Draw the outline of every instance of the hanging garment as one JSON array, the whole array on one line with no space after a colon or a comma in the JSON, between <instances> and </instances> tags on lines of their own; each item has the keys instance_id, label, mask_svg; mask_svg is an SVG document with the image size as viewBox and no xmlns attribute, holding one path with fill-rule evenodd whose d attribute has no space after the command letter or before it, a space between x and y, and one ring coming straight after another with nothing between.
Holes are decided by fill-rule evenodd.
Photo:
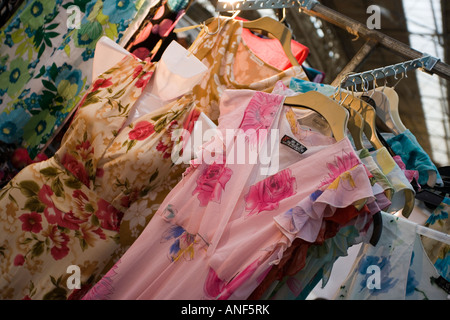
<instances>
[{"instance_id":1,"label":"hanging garment","mask_svg":"<svg viewBox=\"0 0 450 320\"><path fill-rule=\"evenodd\" d=\"M117 42L128 37L128 33L134 25L140 22L140 14L149 10L150 3L146 1L127 1L120 5L118 0L88 1L75 2L67 0L29 0L24 2L7 24L0 31L0 74L0 140L27 148L33 160L58 131L91 83L92 61L96 42L103 34Z\"/></svg>"},{"instance_id":2,"label":"hanging garment","mask_svg":"<svg viewBox=\"0 0 450 320\"><path fill-rule=\"evenodd\" d=\"M195 161L179 184L172 190L142 234L118 262L83 299L245 299L282 256L284 250L298 237L311 242L317 238L324 217L332 216L337 208L349 206L356 201L371 198L372 192L366 172L354 153L347 139L328 146L306 146L308 150L302 154L280 144L278 169L276 173L266 176L267 170L272 169L279 152L269 154L270 164L269 168L262 166L260 148L268 143L271 129L278 129L281 136L285 134L294 137L286 116L287 108L282 108L283 96L247 90L227 90L223 95L220 107L219 129L225 138L227 129L241 129L249 135L241 139L235 135L224 141L216 136L202 147L204 160L213 149L216 155L214 162ZM256 156L257 162L244 164L236 163L236 150L247 150Z\"/></svg>"},{"instance_id":3,"label":"hanging garment","mask_svg":"<svg viewBox=\"0 0 450 320\"><path fill-rule=\"evenodd\" d=\"M117 246L120 224L123 216L122 207L112 204L114 199L102 197L95 189L96 179L105 173L105 169L99 164L106 150L111 147L127 115L128 108L137 98L153 72L153 66L136 60L130 55L97 80L84 97L77 114L65 138L61 149L49 160L27 166L0 191L0 218L2 230L0 237L0 246L2 253L0 283L0 294L2 299L63 299L70 298L71 291L65 283L69 275L65 272L70 265L75 265L81 268L81 278L84 283L93 275L99 272L98 267L108 262L111 253ZM140 142L145 134L150 135L149 126L141 126L135 131L136 142ZM109 188L113 184L114 180L109 182Z\"/></svg>"},{"instance_id":4,"label":"hanging garment","mask_svg":"<svg viewBox=\"0 0 450 320\"><path fill-rule=\"evenodd\" d=\"M266 78L254 78L251 84L242 84L234 81L234 76L246 71L231 67L237 59L245 60L246 56L235 56L234 48L239 44L240 23L230 23L223 26L218 34L208 35L205 31L195 44L196 52L209 69L199 84L189 93L177 100L137 119L128 126L123 127L131 108L150 79L153 67L130 56L121 61L113 70L114 77L107 72L96 81L84 98L85 107L81 108L65 137L55 157L44 163L27 167L1 191L0 215L3 227L8 232L2 233L0 245L8 258L2 261L2 267L9 271L2 274L1 291L5 298L78 298L95 283L97 275L110 268L140 234L171 188L178 183L186 166L182 164L173 167L171 156L173 146L172 133L177 128L190 130L202 110L208 118L217 119L219 112L217 102L221 93L228 87L244 87L269 88L281 79L287 79L292 75L302 76L302 69L294 67ZM37 213L33 217L25 215L23 219L39 220L41 228L52 227L55 232L61 233L57 226L68 229L67 224L55 218L47 218L46 213L54 209L68 219L74 214L82 215L82 221L99 210L109 217L117 216L109 236L95 233L100 226L96 214L85 233L79 231L74 224L69 225L71 232L59 238L47 231L39 238L29 238L32 234L45 232L39 227L32 229L27 225L22 229L21 214ZM71 291L61 285L67 277L66 267L74 263L80 266L82 289ZM44 241L50 237L61 240L56 246L63 249L64 257L57 263L49 250L52 242ZM22 237L33 240L20 248L10 246ZM135 84L123 82L122 77L135 78ZM96 92L108 96L110 100L98 100ZM109 135L107 139L90 138L99 134ZM43 263L52 264L52 268L40 268ZM50 275L55 279L61 279L56 286L51 280ZM16 256L20 262L16 268L13 261ZM20 209L18 203L29 204ZM26 181L33 181L29 187ZM225 74L219 70L229 70ZM187 84L192 79L186 78Z\"/></svg>"},{"instance_id":5,"label":"hanging garment","mask_svg":"<svg viewBox=\"0 0 450 320\"><path fill-rule=\"evenodd\" d=\"M416 231L416 224L405 219L393 216L387 213L383 213L383 236L376 246L365 244L359 253L351 272L336 294L334 299L354 300L446 300L448 295L436 282L440 275L429 260L422 246L420 237Z\"/></svg>"},{"instance_id":6,"label":"hanging garment","mask_svg":"<svg viewBox=\"0 0 450 320\"><path fill-rule=\"evenodd\" d=\"M129 44L126 45L127 50L143 60L149 57L151 61L159 61L160 57L172 40L176 40L176 36L172 32L176 24L183 16L187 8L191 1L185 0L172 0L168 1L159 1L158 5L153 7L141 25L135 37L131 39Z\"/></svg>"},{"instance_id":7,"label":"hanging garment","mask_svg":"<svg viewBox=\"0 0 450 320\"><path fill-rule=\"evenodd\" d=\"M422 241L425 252L438 271L440 275L448 281L450 281L450 245L422 236ZM425 224L429 228L442 232L446 234L450 234L450 221L449 217L450 209L450 198L445 197L441 204L431 213Z\"/></svg>"},{"instance_id":8,"label":"hanging garment","mask_svg":"<svg viewBox=\"0 0 450 320\"><path fill-rule=\"evenodd\" d=\"M408 179L392 157L386 148L384 147L369 153L370 155L382 172L388 179L394 188L394 192L391 199L391 204L387 210L390 213L395 213L401 210L404 217L408 218L412 211L414 206L415 191ZM364 150L360 152L368 152Z\"/></svg>"},{"instance_id":9,"label":"hanging garment","mask_svg":"<svg viewBox=\"0 0 450 320\"><path fill-rule=\"evenodd\" d=\"M220 23L221 28L216 34L211 34L207 31L217 30L217 19L207 25L207 29L202 30L190 49L195 55L207 68L207 72L199 83L177 103L188 109L189 117L187 128L190 132L202 111L212 121L217 121L219 114L219 100L223 90L236 88L241 89L271 90L279 80L287 83L293 74L301 78L307 78L300 67L293 67L284 71L277 71L273 67L265 65L254 65L249 52L245 50L237 52L236 48L243 47L241 35L242 22L226 19ZM155 161L152 165L152 170L146 175L137 176L142 182L134 186L129 186L126 191L117 201L125 204L124 208L128 207L121 225L120 236L121 241L119 246L112 255L110 263L105 266L104 272L108 271L138 237L153 216L168 193L180 180L186 166L183 164L172 166L169 174L164 175L160 166L169 166L173 145L170 136L164 136L157 143L157 152L163 155L164 161L160 163ZM119 156L117 149L112 148L109 156L114 160L110 165L115 167L113 171L121 178L120 183L127 184L126 171L123 171L124 166L131 170L152 158L147 151L140 150L136 153L139 161L135 163L130 161L128 156ZM141 190L148 188L148 180L157 172L161 179L158 184L154 183L146 195L140 195ZM136 102L141 105L139 115L154 103L147 104L148 97ZM242 75L249 72L249 67L253 67L252 71L253 77L247 82L241 81ZM157 86L170 94L172 88L163 81ZM110 185L106 182L103 187L98 188L99 193L110 192ZM171 108L166 107L159 110L155 117L166 112ZM158 67L156 73L163 69ZM115 146L120 147L118 142ZM174 68L179 69L181 65Z\"/></svg>"},{"instance_id":10,"label":"hanging garment","mask_svg":"<svg viewBox=\"0 0 450 320\"><path fill-rule=\"evenodd\" d=\"M283 48L278 39L265 37L265 36L255 34L250 29L243 29L242 34L242 38L248 48L261 60L275 68L281 70L285 70L293 66L285 54ZM291 50L294 56L300 65L305 61L309 53L309 48L294 40L291 40ZM247 21L239 17L235 18L242 21Z\"/></svg>"},{"instance_id":11,"label":"hanging garment","mask_svg":"<svg viewBox=\"0 0 450 320\"><path fill-rule=\"evenodd\" d=\"M418 183L423 186L427 185L430 174L434 174L436 176L435 183L438 185L443 185L443 182L438 170L428 155L419 144L415 136L408 130L407 130L387 140L387 142L395 153L400 156L408 170L417 170L419 173L419 179ZM434 188L434 184L429 186Z\"/></svg>"},{"instance_id":12,"label":"hanging garment","mask_svg":"<svg viewBox=\"0 0 450 320\"><path fill-rule=\"evenodd\" d=\"M364 165L370 173L369 177L375 201L369 202L362 208L353 208L356 214L347 216L346 219L341 219L335 227L328 225L329 229L320 240L308 245L303 244L302 253L298 248L297 252L291 253L290 261L285 268L270 280L267 276L262 283L252 294L253 299L267 298L280 300L293 299L305 299L321 279L324 287L328 281L334 263L338 257L347 255L348 248L363 241L364 237L369 237L369 242L374 231L373 216L379 212L381 208L390 207L390 200L394 191L393 187L370 156L367 150L356 151ZM295 263L295 268L289 265ZM274 282L274 286L268 286ZM302 260L298 256L303 256ZM337 215L337 211L333 217Z\"/></svg>"}]
</instances>

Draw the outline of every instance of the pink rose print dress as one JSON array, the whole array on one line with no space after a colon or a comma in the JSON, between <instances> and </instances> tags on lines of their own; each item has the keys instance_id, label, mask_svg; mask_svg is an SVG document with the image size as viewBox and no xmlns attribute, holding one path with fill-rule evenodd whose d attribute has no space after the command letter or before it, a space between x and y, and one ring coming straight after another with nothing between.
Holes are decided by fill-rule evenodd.
<instances>
[{"instance_id":1,"label":"pink rose print dress","mask_svg":"<svg viewBox=\"0 0 450 320\"><path fill-rule=\"evenodd\" d=\"M198 157L186 172L181 182L171 191L141 235L114 266L87 294L84 299L246 299L264 278L273 265L278 263L284 252L297 237L314 243L322 225L323 218L332 216L337 208L345 208L357 201L373 199L373 193L366 170L355 153L349 140L345 139L330 145L310 145L305 142L306 151L300 153L280 143L280 137L286 135L298 142L302 142L292 131L286 115L290 109L283 106L284 96L248 90L226 90L221 100L218 133L208 142L203 145ZM250 156L244 164L238 161L241 151ZM279 146L264 155L264 146ZM252 155L257 154L256 161L250 161ZM274 138L273 131L280 135Z\"/></svg>"}]
</instances>

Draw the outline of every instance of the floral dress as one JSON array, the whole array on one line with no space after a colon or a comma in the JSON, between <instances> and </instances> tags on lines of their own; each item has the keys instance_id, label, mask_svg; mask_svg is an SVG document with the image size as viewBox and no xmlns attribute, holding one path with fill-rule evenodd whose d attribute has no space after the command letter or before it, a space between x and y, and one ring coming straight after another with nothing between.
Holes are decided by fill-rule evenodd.
<instances>
[{"instance_id":1,"label":"floral dress","mask_svg":"<svg viewBox=\"0 0 450 320\"><path fill-rule=\"evenodd\" d=\"M183 179L168 195L142 234L114 266L87 294L83 299L246 299L270 270L282 257L284 252L297 237L313 243L321 230L323 218L333 216L337 208L345 208L357 201L372 199L373 195L366 170L353 151L350 141L346 139L331 145L313 146L301 154L284 145L279 145L280 150L269 154L269 159L265 159L264 147L272 138L273 129L296 140L286 115L290 109L282 107L284 96L247 90L226 90L221 100L218 134L202 146L202 151L185 174ZM239 162L236 149L256 156L256 161ZM229 129L234 129L235 135L230 135Z\"/></svg>"},{"instance_id":2,"label":"floral dress","mask_svg":"<svg viewBox=\"0 0 450 320\"><path fill-rule=\"evenodd\" d=\"M104 35L118 43L131 37L133 31L150 9L150 1L90 0L26 0L18 9L8 22L0 31L0 140L27 148L32 160L50 142L63 126L83 95L91 84L92 64L96 43Z\"/></svg>"},{"instance_id":3,"label":"floral dress","mask_svg":"<svg viewBox=\"0 0 450 320\"><path fill-rule=\"evenodd\" d=\"M364 244L347 279L342 284L335 296L336 299L348 300L447 300L448 293L438 285L439 274L427 256L421 243L420 237L416 231L416 224L400 217L396 217L383 212L383 236L376 246Z\"/></svg>"},{"instance_id":4,"label":"floral dress","mask_svg":"<svg viewBox=\"0 0 450 320\"><path fill-rule=\"evenodd\" d=\"M269 88L281 79L287 81L291 75L303 76L302 68L294 67L281 72L268 67L270 73L262 67L253 71L255 77L251 83L239 83L234 79L247 70L233 68L232 64L237 58L245 62L245 52L238 57L235 50L241 42L239 35L242 23L231 21L223 25L220 32L213 35L203 32L194 44L193 52L208 67L208 71L199 83L191 91L172 102L132 121L128 121L128 114L150 80L155 66L129 56L98 78L81 100L80 107L55 156L47 161L31 165L24 169L0 191L0 271L0 297L4 299L78 299L117 261L140 234L152 217L167 194L179 181L186 167L183 163L174 166L171 155L175 140L173 136L177 129L191 130L201 111L214 121L219 117L218 100L225 88ZM71 274L66 271L71 264L80 267L81 289L70 289L67 282Z\"/></svg>"}]
</instances>

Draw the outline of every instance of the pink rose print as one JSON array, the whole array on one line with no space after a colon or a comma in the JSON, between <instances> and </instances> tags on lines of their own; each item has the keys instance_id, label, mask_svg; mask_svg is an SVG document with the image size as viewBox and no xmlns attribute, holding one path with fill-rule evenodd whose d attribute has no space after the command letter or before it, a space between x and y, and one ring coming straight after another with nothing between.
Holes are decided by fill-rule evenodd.
<instances>
[{"instance_id":1,"label":"pink rose print","mask_svg":"<svg viewBox=\"0 0 450 320\"><path fill-rule=\"evenodd\" d=\"M134 140L143 140L150 136L151 134L155 132L153 124L147 121L139 121L132 130L128 133L129 139Z\"/></svg>"},{"instance_id":2,"label":"pink rose print","mask_svg":"<svg viewBox=\"0 0 450 320\"><path fill-rule=\"evenodd\" d=\"M324 179L322 181L318 188L328 185L335 181L341 174L348 171L361 163L358 157L353 153L348 153L344 151L343 152L342 156L335 156L335 161L332 163L326 163L329 170L328 176Z\"/></svg>"},{"instance_id":3,"label":"pink rose print","mask_svg":"<svg viewBox=\"0 0 450 320\"><path fill-rule=\"evenodd\" d=\"M239 127L248 135L252 144L265 138L259 131L260 129L267 130L270 128L276 113L280 106L283 97L276 95L270 95L258 92L253 97L245 111L243 119Z\"/></svg>"},{"instance_id":4,"label":"pink rose print","mask_svg":"<svg viewBox=\"0 0 450 320\"><path fill-rule=\"evenodd\" d=\"M38 233L42 230L42 226L41 223L42 219L41 215L35 212L32 212L28 214L22 214L19 218L20 221L22 221L22 230L24 231L28 231L34 233Z\"/></svg>"},{"instance_id":5,"label":"pink rose print","mask_svg":"<svg viewBox=\"0 0 450 320\"><path fill-rule=\"evenodd\" d=\"M58 228L55 224L52 226L48 226L48 229L42 232L42 235L50 240L50 244L51 248L50 252L52 256L55 260L59 260L65 257L70 251L67 245L69 241L69 236Z\"/></svg>"},{"instance_id":6,"label":"pink rose print","mask_svg":"<svg viewBox=\"0 0 450 320\"><path fill-rule=\"evenodd\" d=\"M14 262L14 266L22 266L24 264L25 260L23 255L21 254L19 254L15 257Z\"/></svg>"},{"instance_id":7,"label":"pink rose print","mask_svg":"<svg viewBox=\"0 0 450 320\"><path fill-rule=\"evenodd\" d=\"M253 274L259 266L259 262L260 261L256 260L247 267L229 282L220 279L212 267L210 269L204 285L204 291L209 298L220 300L227 300L234 292L238 288L246 282Z\"/></svg>"},{"instance_id":8,"label":"pink rose print","mask_svg":"<svg viewBox=\"0 0 450 320\"><path fill-rule=\"evenodd\" d=\"M97 203L98 209L95 213L100 222L100 226L105 229L115 231L119 231L122 218L123 218L123 213L118 210L105 200L101 199Z\"/></svg>"},{"instance_id":9,"label":"pink rose print","mask_svg":"<svg viewBox=\"0 0 450 320\"><path fill-rule=\"evenodd\" d=\"M84 184L89 187L90 183L90 180L87 172L84 166L81 162L78 162L76 158L71 155L67 153L65 153L62 158L61 162L68 171L70 172L79 180Z\"/></svg>"},{"instance_id":10,"label":"pink rose print","mask_svg":"<svg viewBox=\"0 0 450 320\"><path fill-rule=\"evenodd\" d=\"M210 200L219 203L220 203L221 195L223 189L224 191L226 183L229 181L233 173L231 169L225 166L227 164L219 164L213 163L205 168L202 174L197 180L197 186L194 190L192 194L198 193L198 199L200 202L200 206L206 206Z\"/></svg>"},{"instance_id":11,"label":"pink rose print","mask_svg":"<svg viewBox=\"0 0 450 320\"><path fill-rule=\"evenodd\" d=\"M278 208L279 202L295 194L296 192L296 179L292 175L290 170L286 169L257 183L251 187L245 198L246 205L245 210L250 211L249 216L256 214L262 211L269 211Z\"/></svg>"}]
</instances>

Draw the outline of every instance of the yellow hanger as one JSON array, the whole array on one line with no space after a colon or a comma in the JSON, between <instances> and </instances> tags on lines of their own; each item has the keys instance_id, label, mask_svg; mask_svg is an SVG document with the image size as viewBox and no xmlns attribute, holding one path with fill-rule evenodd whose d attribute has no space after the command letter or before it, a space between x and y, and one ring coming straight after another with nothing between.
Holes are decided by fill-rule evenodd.
<instances>
[{"instance_id":1,"label":"yellow hanger","mask_svg":"<svg viewBox=\"0 0 450 320\"><path fill-rule=\"evenodd\" d=\"M284 104L290 106L310 109L315 111L325 118L329 125L336 141L340 141L346 138L346 131L349 115L347 110L335 101L316 91L311 91L294 96L286 97Z\"/></svg>"}]
</instances>

